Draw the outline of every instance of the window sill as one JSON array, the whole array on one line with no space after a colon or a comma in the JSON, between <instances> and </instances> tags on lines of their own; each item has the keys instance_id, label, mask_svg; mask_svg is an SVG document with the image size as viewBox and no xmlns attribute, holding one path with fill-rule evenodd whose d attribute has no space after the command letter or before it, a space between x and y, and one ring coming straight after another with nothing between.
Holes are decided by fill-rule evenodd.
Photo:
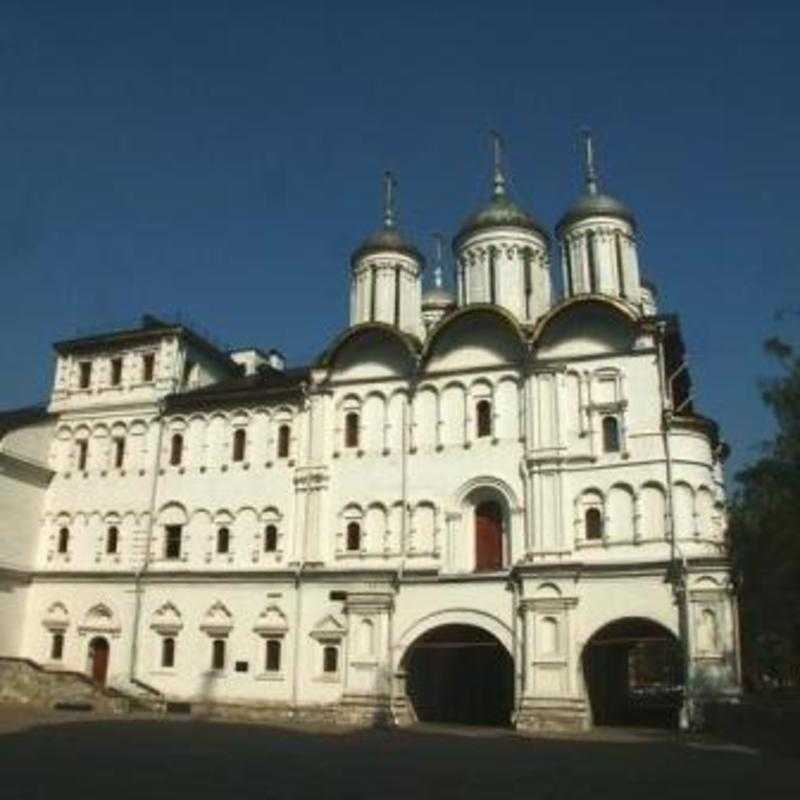
<instances>
[{"instance_id":1,"label":"window sill","mask_svg":"<svg viewBox=\"0 0 800 800\"><path fill-rule=\"evenodd\" d=\"M341 675L338 671L337 673L321 674L316 677L316 681L322 683L336 684L341 682Z\"/></svg>"}]
</instances>

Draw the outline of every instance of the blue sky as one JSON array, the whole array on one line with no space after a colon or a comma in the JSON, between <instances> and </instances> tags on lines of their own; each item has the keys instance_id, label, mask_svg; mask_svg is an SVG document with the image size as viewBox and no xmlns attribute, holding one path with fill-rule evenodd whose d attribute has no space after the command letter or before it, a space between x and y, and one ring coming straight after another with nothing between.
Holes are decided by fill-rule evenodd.
<instances>
[{"instance_id":1,"label":"blue sky","mask_svg":"<svg viewBox=\"0 0 800 800\"><path fill-rule=\"evenodd\" d=\"M379 221L379 178L387 167L398 173L401 223L427 251L434 230L449 235L488 192L488 129L504 133L515 197L551 226L581 187L576 130L587 123L597 132L600 165L606 187L634 208L642 229L641 261L661 291L661 309L681 314L700 410L718 419L734 449L733 469L751 457L772 428L755 383L773 372L760 344L776 333L796 342L800 317L776 311L800 308L798 209L800 193L800 6L788 3L663 2L559 3L508 2L294 3L209 1L49 2L6 0L0 6L0 270L3 292L0 350L0 408L46 398L52 378L51 342L83 331L129 323L145 311L194 320L224 345L278 346L295 365L313 357L345 322L349 252Z\"/></svg>"}]
</instances>

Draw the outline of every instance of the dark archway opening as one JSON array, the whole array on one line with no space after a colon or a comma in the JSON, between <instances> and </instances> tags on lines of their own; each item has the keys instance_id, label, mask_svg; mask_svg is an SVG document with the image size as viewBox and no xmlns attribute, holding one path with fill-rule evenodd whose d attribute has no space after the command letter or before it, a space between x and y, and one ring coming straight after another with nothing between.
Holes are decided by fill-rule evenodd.
<instances>
[{"instance_id":1,"label":"dark archway opening","mask_svg":"<svg viewBox=\"0 0 800 800\"><path fill-rule=\"evenodd\" d=\"M102 637L96 637L91 640L89 647L89 655L91 674L93 679L100 685L105 685L107 676L109 653L110 648L107 640Z\"/></svg>"},{"instance_id":2,"label":"dark archway opening","mask_svg":"<svg viewBox=\"0 0 800 800\"><path fill-rule=\"evenodd\" d=\"M480 628L468 625L444 625L428 632L414 642L405 659L407 693L419 721L502 726L509 725L514 696L514 671L512 658L504 646L492 635Z\"/></svg>"},{"instance_id":3,"label":"dark archway opening","mask_svg":"<svg viewBox=\"0 0 800 800\"><path fill-rule=\"evenodd\" d=\"M683 694L683 659L678 640L670 631L655 622L641 618L625 618L606 625L593 635L583 650L583 671L594 725L608 725L662 727L676 727Z\"/></svg>"}]
</instances>

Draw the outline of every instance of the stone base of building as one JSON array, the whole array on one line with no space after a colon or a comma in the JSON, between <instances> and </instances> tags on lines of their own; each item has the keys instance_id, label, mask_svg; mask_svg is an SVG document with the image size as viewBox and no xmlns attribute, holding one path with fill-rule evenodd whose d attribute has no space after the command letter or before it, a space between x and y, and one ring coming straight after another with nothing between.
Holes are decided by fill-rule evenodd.
<instances>
[{"instance_id":1,"label":"stone base of building","mask_svg":"<svg viewBox=\"0 0 800 800\"><path fill-rule=\"evenodd\" d=\"M586 701L578 698L525 698L517 712L514 721L516 729L521 732L578 732L588 730L590 726L589 714Z\"/></svg>"},{"instance_id":2,"label":"stone base of building","mask_svg":"<svg viewBox=\"0 0 800 800\"><path fill-rule=\"evenodd\" d=\"M389 696L358 695L346 694L339 707L340 723L360 727L391 727L394 722Z\"/></svg>"}]
</instances>

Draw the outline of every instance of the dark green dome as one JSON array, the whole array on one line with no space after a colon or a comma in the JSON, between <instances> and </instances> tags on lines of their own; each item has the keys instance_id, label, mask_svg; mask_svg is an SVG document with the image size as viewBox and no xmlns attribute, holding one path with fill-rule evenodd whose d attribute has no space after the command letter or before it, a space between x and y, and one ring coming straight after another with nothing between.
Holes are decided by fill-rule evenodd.
<instances>
[{"instance_id":1,"label":"dark green dome","mask_svg":"<svg viewBox=\"0 0 800 800\"><path fill-rule=\"evenodd\" d=\"M494 228L507 227L517 228L535 233L546 240L549 238L546 228L542 225L532 216L523 210L506 195L501 193L495 193L488 205L469 216L461 226L453 241L455 249L469 236L480 231Z\"/></svg>"},{"instance_id":2,"label":"dark green dome","mask_svg":"<svg viewBox=\"0 0 800 800\"><path fill-rule=\"evenodd\" d=\"M353 253L351 257L351 265L355 266L357 262L366 256L379 253L390 252L400 253L414 259L424 266L426 261L420 251L394 226L385 225L365 239L362 243Z\"/></svg>"}]
</instances>

